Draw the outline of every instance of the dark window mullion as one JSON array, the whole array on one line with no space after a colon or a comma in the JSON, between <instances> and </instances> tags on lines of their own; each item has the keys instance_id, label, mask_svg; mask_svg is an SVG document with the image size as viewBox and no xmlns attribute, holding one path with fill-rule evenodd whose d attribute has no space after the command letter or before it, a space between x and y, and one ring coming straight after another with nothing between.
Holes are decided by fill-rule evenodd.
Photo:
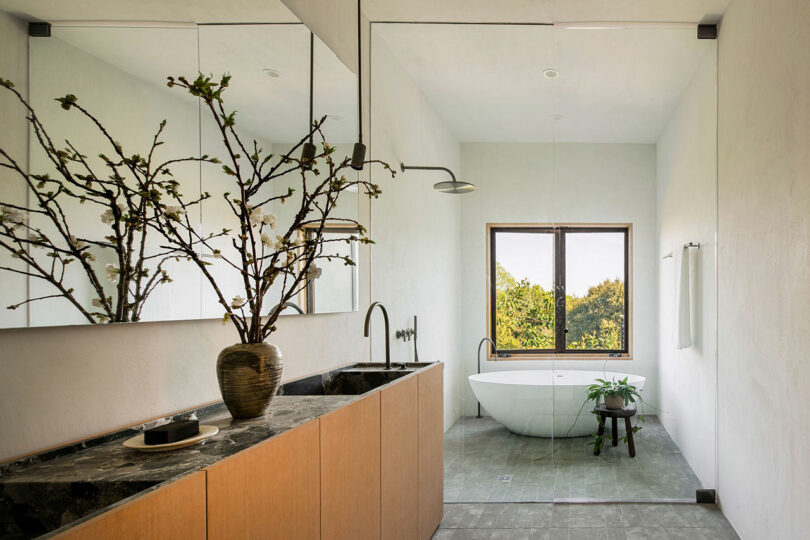
<instances>
[{"instance_id":1,"label":"dark window mullion","mask_svg":"<svg viewBox=\"0 0 810 540\"><path fill-rule=\"evenodd\" d=\"M555 352L564 352L566 348L566 324L565 317L566 311L565 262L565 234L563 230L559 228L554 228L555 240L555 258L554 262L555 272Z\"/></svg>"}]
</instances>

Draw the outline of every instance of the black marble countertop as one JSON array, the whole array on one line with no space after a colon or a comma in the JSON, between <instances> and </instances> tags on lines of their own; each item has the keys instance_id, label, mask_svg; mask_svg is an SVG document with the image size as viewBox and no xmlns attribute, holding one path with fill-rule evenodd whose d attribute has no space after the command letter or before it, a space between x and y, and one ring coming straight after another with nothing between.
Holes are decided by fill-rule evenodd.
<instances>
[{"instance_id":1,"label":"black marble countertop","mask_svg":"<svg viewBox=\"0 0 810 540\"><path fill-rule=\"evenodd\" d=\"M233 420L222 402L212 405L35 455L0 466L0 538L31 538L52 536L157 488L161 485L207 467L221 460L286 431L325 415L367 395L369 390L362 386L380 374L371 374L358 379L349 372L363 371L362 364L355 369L347 367L285 384L287 394L277 395L271 403L265 415L254 419ZM123 447L123 441L154 425L188 417L193 411L201 425L214 425L220 429L216 435L194 446L161 453L143 453ZM377 381L374 389L382 388L395 380L418 372L430 364L416 364L400 374L387 370L385 381ZM343 390L347 384L356 390L352 395L330 395L336 382ZM322 395L287 395L303 388L311 394L313 385L323 391Z\"/></svg>"},{"instance_id":2,"label":"black marble countertop","mask_svg":"<svg viewBox=\"0 0 810 540\"><path fill-rule=\"evenodd\" d=\"M276 435L305 423L342 407L361 396L275 396L264 416L246 420L234 420L222 404L208 411L198 414L200 425L216 425L220 430L216 435L196 445L181 449L157 453L143 453L122 446L123 438L116 438L105 443L52 459L20 466L17 471L8 471L0 477L0 484L45 482L50 483L79 482L162 482L174 479L203 468Z\"/></svg>"}]
</instances>

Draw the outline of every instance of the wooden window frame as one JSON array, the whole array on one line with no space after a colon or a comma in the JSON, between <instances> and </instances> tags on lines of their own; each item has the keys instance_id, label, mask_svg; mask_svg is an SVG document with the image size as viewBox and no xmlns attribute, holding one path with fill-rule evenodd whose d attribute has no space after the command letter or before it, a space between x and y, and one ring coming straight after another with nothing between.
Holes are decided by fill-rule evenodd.
<instances>
[{"instance_id":1,"label":"wooden window frame","mask_svg":"<svg viewBox=\"0 0 810 540\"><path fill-rule=\"evenodd\" d=\"M304 309L306 314L316 314L315 300L313 288L308 282L298 293L298 305ZM357 226L350 226L335 224L326 224L323 228L323 233L330 233L352 235L358 235L360 231ZM298 232L298 237L303 242L316 233L320 226L319 224L304 225ZM303 265L300 260L298 263L298 270L300 273L303 269ZM352 310L357 312L357 309Z\"/></svg>"},{"instance_id":2,"label":"wooden window frame","mask_svg":"<svg viewBox=\"0 0 810 540\"><path fill-rule=\"evenodd\" d=\"M596 350L566 349L559 344L565 344L565 328L556 321L565 319L565 294L555 294L555 348L542 350L498 350L498 357L488 347L488 361L556 360L596 360L605 358L631 360L633 348L633 263L633 228L631 223L567 223L553 224L531 223L487 223L486 228L486 290L487 336L497 343L495 332L495 307L496 279L494 254L495 248L495 233L500 232L528 232L533 231L555 235L555 267L554 271L555 291L562 285L562 293L565 289L565 232L623 232L625 236L625 339L624 348L620 350Z\"/></svg>"}]
</instances>

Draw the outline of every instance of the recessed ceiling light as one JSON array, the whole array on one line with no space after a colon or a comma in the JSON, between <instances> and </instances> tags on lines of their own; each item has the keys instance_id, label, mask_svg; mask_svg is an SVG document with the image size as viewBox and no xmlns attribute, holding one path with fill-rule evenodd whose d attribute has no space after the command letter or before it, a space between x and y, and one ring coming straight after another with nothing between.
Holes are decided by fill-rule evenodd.
<instances>
[{"instance_id":1,"label":"recessed ceiling light","mask_svg":"<svg viewBox=\"0 0 810 540\"><path fill-rule=\"evenodd\" d=\"M328 118L337 121L341 121L345 118L344 117L340 115L328 114Z\"/></svg>"},{"instance_id":2,"label":"recessed ceiling light","mask_svg":"<svg viewBox=\"0 0 810 540\"><path fill-rule=\"evenodd\" d=\"M555 79L559 77L559 72L555 69L550 68L544 70L543 73L544 76L549 79Z\"/></svg>"},{"instance_id":3,"label":"recessed ceiling light","mask_svg":"<svg viewBox=\"0 0 810 540\"><path fill-rule=\"evenodd\" d=\"M263 71L262 72L269 77L273 78L277 78L280 77L280 72L274 69L270 68L265 68L261 70Z\"/></svg>"},{"instance_id":4,"label":"recessed ceiling light","mask_svg":"<svg viewBox=\"0 0 810 540\"><path fill-rule=\"evenodd\" d=\"M550 115L550 119L557 121L562 119L562 116L558 114L552 114L554 115Z\"/></svg>"}]
</instances>

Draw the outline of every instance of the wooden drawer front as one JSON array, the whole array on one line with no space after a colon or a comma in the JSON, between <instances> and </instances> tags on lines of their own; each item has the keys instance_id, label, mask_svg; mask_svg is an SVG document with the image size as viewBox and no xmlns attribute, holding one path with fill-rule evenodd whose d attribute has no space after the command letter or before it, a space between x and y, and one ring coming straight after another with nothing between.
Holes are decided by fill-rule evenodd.
<instances>
[{"instance_id":1,"label":"wooden drawer front","mask_svg":"<svg viewBox=\"0 0 810 540\"><path fill-rule=\"evenodd\" d=\"M75 540L121 539L154 540L161 539L194 540L204 540L206 536L206 491L205 472L198 472L171 483L60 534L56 538Z\"/></svg>"},{"instance_id":2,"label":"wooden drawer front","mask_svg":"<svg viewBox=\"0 0 810 540\"><path fill-rule=\"evenodd\" d=\"M416 376L396 383L380 392L381 404L381 511L382 527L381 532L383 540L415 540L417 536L417 521L414 517L417 512L417 471L418 421L417 414L418 382Z\"/></svg>"},{"instance_id":3,"label":"wooden drawer front","mask_svg":"<svg viewBox=\"0 0 810 540\"><path fill-rule=\"evenodd\" d=\"M443 517L443 482L444 476L443 453L443 363L418 374L418 522L418 539L430 539Z\"/></svg>"},{"instance_id":4,"label":"wooden drawer front","mask_svg":"<svg viewBox=\"0 0 810 540\"><path fill-rule=\"evenodd\" d=\"M210 540L241 539L316 539L320 537L320 522L319 427L317 419L264 442L208 468L208 532Z\"/></svg>"},{"instance_id":5,"label":"wooden drawer front","mask_svg":"<svg viewBox=\"0 0 810 540\"><path fill-rule=\"evenodd\" d=\"M372 540L380 538L380 393L376 392L320 419L321 451L321 538L341 540L355 539L360 540Z\"/></svg>"}]
</instances>

